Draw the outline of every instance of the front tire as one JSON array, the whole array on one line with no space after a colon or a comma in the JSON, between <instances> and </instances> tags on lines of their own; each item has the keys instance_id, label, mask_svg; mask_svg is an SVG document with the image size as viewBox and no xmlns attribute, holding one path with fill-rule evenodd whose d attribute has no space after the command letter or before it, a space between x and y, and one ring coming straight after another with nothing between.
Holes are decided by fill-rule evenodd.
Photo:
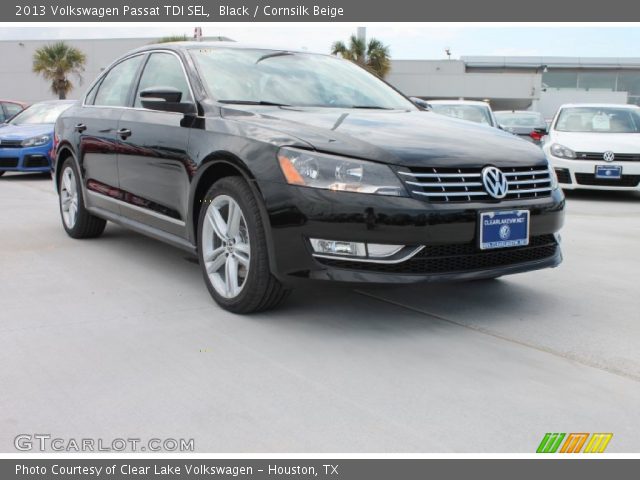
<instances>
[{"instance_id":1,"label":"front tire","mask_svg":"<svg viewBox=\"0 0 640 480\"><path fill-rule=\"evenodd\" d=\"M76 239L89 238L93 238L102 234L106 225L106 220L102 219L91 214L85 207L80 184L80 178L75 163L72 158L68 158L62 165L62 171L59 189L59 204L63 227L69 236Z\"/></svg>"},{"instance_id":2,"label":"front tire","mask_svg":"<svg viewBox=\"0 0 640 480\"><path fill-rule=\"evenodd\" d=\"M257 200L247 183L240 177L226 177L213 184L204 197L198 223L198 255L205 282L212 297L222 308L235 313L250 313L267 310L275 307L283 301L290 292L270 272L266 238Z\"/></svg>"}]
</instances>

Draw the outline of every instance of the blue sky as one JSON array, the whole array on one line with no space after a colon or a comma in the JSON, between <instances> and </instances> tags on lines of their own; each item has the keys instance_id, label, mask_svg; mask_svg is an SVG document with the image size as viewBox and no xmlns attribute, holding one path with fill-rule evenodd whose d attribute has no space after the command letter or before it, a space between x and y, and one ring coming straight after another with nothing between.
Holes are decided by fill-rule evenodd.
<instances>
[{"instance_id":1,"label":"blue sky","mask_svg":"<svg viewBox=\"0 0 640 480\"><path fill-rule=\"evenodd\" d=\"M464 25L442 26L412 24L378 25L367 26L368 36L378 38L390 46L393 59L445 58L444 49L450 47L453 59L463 55L503 55L631 57L640 57L640 26L613 27L609 26L470 26ZM244 25L226 24L202 24L204 35L223 35L243 42L264 45L307 49L311 51L326 52L334 40L347 38L355 30L355 26L342 24L308 25L301 24L285 25L262 24ZM0 40L91 38L159 37L164 35L185 33L191 35L193 27L185 25L176 25L157 27L146 25L119 27L110 26L72 27L15 27L5 25L0 30Z\"/></svg>"}]
</instances>

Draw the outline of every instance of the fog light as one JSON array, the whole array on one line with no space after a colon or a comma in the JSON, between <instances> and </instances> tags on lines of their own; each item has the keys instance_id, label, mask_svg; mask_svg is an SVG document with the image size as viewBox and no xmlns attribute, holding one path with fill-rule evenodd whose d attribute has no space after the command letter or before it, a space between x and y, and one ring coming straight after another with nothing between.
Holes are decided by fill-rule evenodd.
<instances>
[{"instance_id":1,"label":"fog light","mask_svg":"<svg viewBox=\"0 0 640 480\"><path fill-rule=\"evenodd\" d=\"M402 245L378 244L370 244L359 242L340 241L320 239L312 239L310 240L314 253L324 255L342 255L347 256L369 258L373 259L390 257L401 251L406 246Z\"/></svg>"},{"instance_id":2,"label":"fog light","mask_svg":"<svg viewBox=\"0 0 640 480\"><path fill-rule=\"evenodd\" d=\"M382 258L391 256L397 253L404 248L404 245L373 244L367 244L368 256L374 258Z\"/></svg>"},{"instance_id":3,"label":"fog light","mask_svg":"<svg viewBox=\"0 0 640 480\"><path fill-rule=\"evenodd\" d=\"M366 248L364 243L343 241L338 241L318 239L310 239L312 247L316 253L328 255L342 255L351 256L366 257Z\"/></svg>"}]
</instances>

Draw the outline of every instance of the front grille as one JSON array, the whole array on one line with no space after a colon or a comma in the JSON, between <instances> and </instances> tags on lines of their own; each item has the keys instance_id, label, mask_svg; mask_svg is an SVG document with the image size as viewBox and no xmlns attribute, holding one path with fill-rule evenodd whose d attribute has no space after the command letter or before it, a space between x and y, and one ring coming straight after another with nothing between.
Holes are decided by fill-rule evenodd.
<instances>
[{"instance_id":1,"label":"front grille","mask_svg":"<svg viewBox=\"0 0 640 480\"><path fill-rule=\"evenodd\" d=\"M29 155L24 157L23 164L24 168L32 168L45 167L49 166L49 162L46 156L40 155Z\"/></svg>"},{"instance_id":2,"label":"front grille","mask_svg":"<svg viewBox=\"0 0 640 480\"><path fill-rule=\"evenodd\" d=\"M594 174L578 173L575 174L577 183L583 185L613 187L636 187L640 182L640 175L622 175L620 179L606 179L596 178Z\"/></svg>"},{"instance_id":3,"label":"front grille","mask_svg":"<svg viewBox=\"0 0 640 480\"><path fill-rule=\"evenodd\" d=\"M402 171L398 172L401 176L405 184L414 197L428 200L432 202L469 202L496 201L483 188L481 168L420 167L422 168L411 168L409 172ZM550 172L546 166L532 166L530 167L505 167L501 169L507 179L508 185L508 192L504 200L526 199L550 196L551 186Z\"/></svg>"},{"instance_id":4,"label":"front grille","mask_svg":"<svg viewBox=\"0 0 640 480\"><path fill-rule=\"evenodd\" d=\"M22 140L0 140L0 148L21 148L22 146Z\"/></svg>"},{"instance_id":5,"label":"front grille","mask_svg":"<svg viewBox=\"0 0 640 480\"><path fill-rule=\"evenodd\" d=\"M12 158L0 158L0 168L16 168L18 165L19 160L20 159L11 157Z\"/></svg>"},{"instance_id":6,"label":"front grille","mask_svg":"<svg viewBox=\"0 0 640 480\"><path fill-rule=\"evenodd\" d=\"M600 161L604 160L603 153L587 152L576 152L576 159L581 160L591 160ZM630 161L640 161L640 153L631 153L633 154L625 153L614 153L614 161L623 161L621 162Z\"/></svg>"},{"instance_id":7,"label":"front grille","mask_svg":"<svg viewBox=\"0 0 640 480\"><path fill-rule=\"evenodd\" d=\"M491 250L479 250L476 240L471 243L428 246L409 260L396 264L381 264L319 258L317 260L325 265L337 268L385 273L390 273L414 275L457 273L514 265L549 258L556 254L558 245L553 235L532 236L529 245L520 247Z\"/></svg>"},{"instance_id":8,"label":"front grille","mask_svg":"<svg viewBox=\"0 0 640 480\"><path fill-rule=\"evenodd\" d=\"M571 184L572 182L570 174L568 169L555 169L555 172L557 176L559 183L566 184Z\"/></svg>"}]
</instances>

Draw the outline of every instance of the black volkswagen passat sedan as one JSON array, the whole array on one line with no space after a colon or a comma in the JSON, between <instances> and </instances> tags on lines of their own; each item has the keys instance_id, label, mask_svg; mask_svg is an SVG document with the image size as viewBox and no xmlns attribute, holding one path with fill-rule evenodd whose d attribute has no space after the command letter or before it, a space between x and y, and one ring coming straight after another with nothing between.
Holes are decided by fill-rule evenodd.
<instances>
[{"instance_id":1,"label":"black volkswagen passat sedan","mask_svg":"<svg viewBox=\"0 0 640 480\"><path fill-rule=\"evenodd\" d=\"M215 43L162 44L135 50L111 64L92 85L81 104L66 111L57 122L55 175L63 226L73 239L100 236L107 219L197 254L209 292L224 309L245 313L275 307L301 279L390 284L487 278L555 266L561 262L558 232L563 222L564 199L553 172L540 149L503 131L424 112L389 85L351 62L325 55Z\"/></svg>"}]
</instances>

